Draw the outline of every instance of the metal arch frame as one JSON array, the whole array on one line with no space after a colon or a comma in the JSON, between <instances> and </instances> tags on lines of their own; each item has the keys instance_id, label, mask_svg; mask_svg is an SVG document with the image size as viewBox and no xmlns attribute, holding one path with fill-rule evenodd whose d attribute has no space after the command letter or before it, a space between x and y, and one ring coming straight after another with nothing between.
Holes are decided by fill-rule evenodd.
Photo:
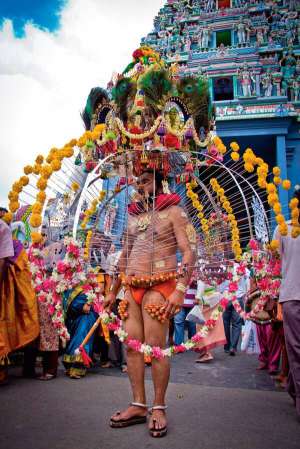
<instances>
[{"instance_id":1,"label":"metal arch frame","mask_svg":"<svg viewBox=\"0 0 300 449\"><path fill-rule=\"evenodd\" d=\"M91 179L96 173L99 168L106 162L114 156L113 154L110 154L99 162L97 166L89 173L85 181L85 183L81 191L80 197L78 203L74 219L73 228L73 238L76 239L79 219L81 209L84 198L84 194L87 190L93 183L95 181L99 179L98 175L95 180L95 178Z\"/></svg>"}]
</instances>

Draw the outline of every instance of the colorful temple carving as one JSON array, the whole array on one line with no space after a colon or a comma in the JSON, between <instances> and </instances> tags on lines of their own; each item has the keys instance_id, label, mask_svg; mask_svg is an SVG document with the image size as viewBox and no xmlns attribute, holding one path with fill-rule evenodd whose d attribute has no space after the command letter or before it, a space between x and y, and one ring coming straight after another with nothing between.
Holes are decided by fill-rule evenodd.
<instances>
[{"instance_id":1,"label":"colorful temple carving","mask_svg":"<svg viewBox=\"0 0 300 449\"><path fill-rule=\"evenodd\" d=\"M159 52L168 64L177 63L179 67L179 74L204 75L208 78L210 93L215 108L217 133L227 142L234 138L242 144L249 145L249 136L251 143L270 163L280 165L283 172L295 183L299 182L300 152L299 119L300 113L300 2L295 0L260 1L230 0L169 0L154 19L154 29L142 40L142 44L149 45ZM281 198L285 204L288 198Z\"/></svg>"}]
</instances>

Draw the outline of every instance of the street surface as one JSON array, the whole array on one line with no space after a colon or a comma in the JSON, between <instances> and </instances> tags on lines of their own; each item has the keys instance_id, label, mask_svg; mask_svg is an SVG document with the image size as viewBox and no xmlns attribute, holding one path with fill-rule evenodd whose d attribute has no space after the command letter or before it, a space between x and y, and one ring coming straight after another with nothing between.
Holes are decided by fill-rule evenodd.
<instances>
[{"instance_id":1,"label":"street surface","mask_svg":"<svg viewBox=\"0 0 300 449\"><path fill-rule=\"evenodd\" d=\"M274 382L267 373L256 371L257 357L241 354L232 358L219 349L215 351L216 359L210 364L195 364L195 353L179 355L172 359L172 371L167 400L168 407L169 433L164 439L154 439L149 436L145 424L123 429L111 429L108 424L110 415L128 404L131 399L128 377L117 369L107 369L93 368L85 379L73 380L65 377L61 366L58 378L49 382L20 378L20 368L11 368L10 385L0 388L1 405L0 426L0 449L7 449L201 449L300 449L300 424L297 420L292 402L286 393L276 389ZM146 368L148 403L151 403L152 393L150 378L150 368Z\"/></svg>"}]
</instances>

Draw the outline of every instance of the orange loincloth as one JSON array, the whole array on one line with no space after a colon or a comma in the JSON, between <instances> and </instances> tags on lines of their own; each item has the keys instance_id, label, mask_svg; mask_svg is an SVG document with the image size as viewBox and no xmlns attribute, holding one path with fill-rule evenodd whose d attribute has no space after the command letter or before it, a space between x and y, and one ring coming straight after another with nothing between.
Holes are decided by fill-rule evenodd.
<instances>
[{"instance_id":1,"label":"orange loincloth","mask_svg":"<svg viewBox=\"0 0 300 449\"><path fill-rule=\"evenodd\" d=\"M132 297L137 304L141 305L144 296L146 292L153 291L155 291L159 293L166 299L173 293L176 288L176 281L177 280L173 279L152 286L147 288L142 288L129 286L129 287Z\"/></svg>"}]
</instances>

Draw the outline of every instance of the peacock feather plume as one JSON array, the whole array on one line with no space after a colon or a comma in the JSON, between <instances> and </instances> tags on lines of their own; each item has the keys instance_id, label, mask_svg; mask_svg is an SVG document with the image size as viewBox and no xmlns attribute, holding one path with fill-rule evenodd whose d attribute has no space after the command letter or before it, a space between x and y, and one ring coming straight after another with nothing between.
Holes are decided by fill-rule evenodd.
<instances>
[{"instance_id":1,"label":"peacock feather plume","mask_svg":"<svg viewBox=\"0 0 300 449\"><path fill-rule=\"evenodd\" d=\"M155 113L159 113L162 109L164 105L164 101L166 97L170 92L172 87L172 84L167 71L163 69L158 70L154 67L146 72L140 79L138 84L140 89L144 92L145 100L146 105L150 107Z\"/></svg>"},{"instance_id":2,"label":"peacock feather plume","mask_svg":"<svg viewBox=\"0 0 300 449\"><path fill-rule=\"evenodd\" d=\"M109 100L108 93L103 89L99 87L96 87L91 89L90 93L87 99L86 105L82 113L81 114L82 119L84 123L86 130L90 130L91 126L91 124L92 116L96 109L99 103L101 103L104 99L108 102Z\"/></svg>"},{"instance_id":3,"label":"peacock feather plume","mask_svg":"<svg viewBox=\"0 0 300 449\"><path fill-rule=\"evenodd\" d=\"M128 78L120 78L116 85L112 91L112 96L114 101L118 108L120 116L124 122L125 120L126 122L128 113L127 108L129 101L133 102L136 94L137 88L136 81L132 79Z\"/></svg>"}]
</instances>

